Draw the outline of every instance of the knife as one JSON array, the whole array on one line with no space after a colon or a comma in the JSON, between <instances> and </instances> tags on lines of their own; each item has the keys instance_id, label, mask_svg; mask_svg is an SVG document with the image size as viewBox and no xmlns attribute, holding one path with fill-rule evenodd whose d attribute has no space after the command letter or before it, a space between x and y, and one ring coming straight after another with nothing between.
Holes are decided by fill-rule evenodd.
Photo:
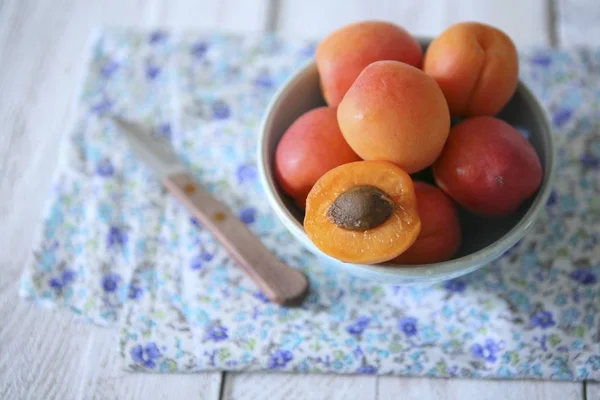
<instances>
[{"instance_id":1,"label":"knife","mask_svg":"<svg viewBox=\"0 0 600 400\"><path fill-rule=\"evenodd\" d=\"M308 281L304 274L284 264L272 253L263 244L246 226L243 222L229 211L226 206L216 199L200 184L195 180L178 158L167 141L154 136L140 125L118 117L112 117L118 127L124 134L133 152L152 170L168 191L184 205L213 235L224 247L268 298L281 305L293 305L302 300L308 290Z\"/></svg>"}]
</instances>

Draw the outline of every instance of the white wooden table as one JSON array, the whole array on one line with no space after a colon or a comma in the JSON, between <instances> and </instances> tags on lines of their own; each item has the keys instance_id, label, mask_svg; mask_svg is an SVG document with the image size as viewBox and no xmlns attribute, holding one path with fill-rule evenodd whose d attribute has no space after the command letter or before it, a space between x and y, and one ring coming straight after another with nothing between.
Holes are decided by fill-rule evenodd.
<instances>
[{"instance_id":1,"label":"white wooden table","mask_svg":"<svg viewBox=\"0 0 600 400\"><path fill-rule=\"evenodd\" d=\"M354 20L376 18L391 20L404 26L416 34L436 35L451 23L467 19L492 23L507 31L520 46L600 44L600 34L597 22L600 16L597 0L512 0L492 1L470 0L401 1L317 0L109 0L101 2L79 0L0 0L0 399L143 399L165 398L188 399L420 399L600 399L600 384L517 381L487 381L381 377L273 374L229 374L162 375L128 374L120 370L114 331L78 323L68 312L40 310L20 300L17 293L18 281L46 200L41 193L47 193L57 161L59 140L72 121L78 81L83 71L89 33L98 24L153 26L200 29L218 29L233 32L275 31L286 36L321 38L336 27Z\"/></svg>"}]
</instances>

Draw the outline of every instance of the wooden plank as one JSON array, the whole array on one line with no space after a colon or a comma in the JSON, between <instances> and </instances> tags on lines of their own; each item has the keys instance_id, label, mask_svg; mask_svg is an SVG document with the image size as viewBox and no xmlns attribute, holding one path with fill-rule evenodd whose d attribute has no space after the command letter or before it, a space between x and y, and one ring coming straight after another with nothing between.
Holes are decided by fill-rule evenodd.
<instances>
[{"instance_id":1,"label":"wooden plank","mask_svg":"<svg viewBox=\"0 0 600 400\"><path fill-rule=\"evenodd\" d=\"M425 399L448 400L460 398L464 399L495 400L507 399L516 400L583 400L583 385L579 383L539 381L472 380L448 379L406 378L380 377L378 381L378 400L389 400L401 397L405 400L420 400Z\"/></svg>"},{"instance_id":2,"label":"wooden plank","mask_svg":"<svg viewBox=\"0 0 600 400\"><path fill-rule=\"evenodd\" d=\"M595 400L600 399L600 382L586 382L586 395L585 399L590 400Z\"/></svg>"},{"instance_id":3,"label":"wooden plank","mask_svg":"<svg viewBox=\"0 0 600 400\"><path fill-rule=\"evenodd\" d=\"M222 399L227 400L241 399L248 400L261 400L267 398L271 400L287 400L322 399L335 400L358 399L365 400L376 399L376 378L365 376L314 375L268 373L250 373L246 374L228 373L226 376Z\"/></svg>"},{"instance_id":4,"label":"wooden plank","mask_svg":"<svg viewBox=\"0 0 600 400\"><path fill-rule=\"evenodd\" d=\"M378 0L369 2L340 0L323 1L319 0L298 1L294 0L282 0L278 25L285 35L315 38L321 38L342 25L355 21L367 19L381 19L397 23L417 35L436 36L450 25L460 21L471 20L489 23L506 31L519 46L546 45L550 43L547 0L534 0L528 1L516 0L494 1L464 0L436 0L424 2L417 0L400 1L388 0Z\"/></svg>"},{"instance_id":5,"label":"wooden plank","mask_svg":"<svg viewBox=\"0 0 600 400\"><path fill-rule=\"evenodd\" d=\"M600 45L600 24L597 23L600 21L600 6L597 0L557 0L556 7L556 22L558 34L558 41L561 46L596 46Z\"/></svg>"},{"instance_id":6,"label":"wooden plank","mask_svg":"<svg viewBox=\"0 0 600 400\"><path fill-rule=\"evenodd\" d=\"M239 0L193 2L185 0L112 0L100 3L63 0L44 2L29 0L0 0L0 57L11 62L0 63L0 125L3 133L0 148L0 286L0 398L20 399L143 398L171 398L218 399L222 373L162 376L141 374L128 374L121 369L117 346L117 332L77 322L69 312L62 310L43 310L29 305L17 297L18 281L40 219L58 157L57 143L70 126L80 78L84 70L88 39L92 29L101 24L136 26L161 26L200 29L224 27L231 31L252 31L264 29L266 14L266 0L250 2Z\"/></svg>"}]
</instances>

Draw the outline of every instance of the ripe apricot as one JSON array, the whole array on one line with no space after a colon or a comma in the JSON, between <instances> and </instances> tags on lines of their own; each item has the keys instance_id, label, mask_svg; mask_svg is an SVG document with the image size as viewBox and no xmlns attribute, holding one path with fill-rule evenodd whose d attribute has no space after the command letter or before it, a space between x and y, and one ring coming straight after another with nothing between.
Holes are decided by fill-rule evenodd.
<instances>
[{"instance_id":1,"label":"ripe apricot","mask_svg":"<svg viewBox=\"0 0 600 400\"><path fill-rule=\"evenodd\" d=\"M346 163L360 160L344 139L337 123L336 112L335 108L320 107L311 110L300 116L286 131L278 144L275 154L275 169L276 179L286 193L293 198L300 207L304 208L307 195L314 184L322 175L333 168Z\"/></svg>"},{"instance_id":2,"label":"ripe apricot","mask_svg":"<svg viewBox=\"0 0 600 400\"><path fill-rule=\"evenodd\" d=\"M433 79L420 70L407 64L395 61L379 61L371 64L364 69L348 91L338 108L337 115L340 128L350 147L364 160L389 160L409 173L414 173L432 164L442 150L450 129L450 115L443 93Z\"/></svg>"},{"instance_id":3,"label":"ripe apricot","mask_svg":"<svg viewBox=\"0 0 600 400\"><path fill-rule=\"evenodd\" d=\"M517 210L523 201L532 196L538 189L542 180L542 167L536 151L527 139L516 129L507 123L494 117L483 116L467 119L453 127L443 152L440 157L433 166L434 175L437 185L467 210L480 216L495 217L507 216Z\"/></svg>"},{"instance_id":4,"label":"ripe apricot","mask_svg":"<svg viewBox=\"0 0 600 400\"><path fill-rule=\"evenodd\" d=\"M342 165L331 170L321 177L314 186L307 197L304 226L309 239L324 253L341 261L365 264L371 264L387 261L399 255L413 244L421 229L421 223L418 215L414 187L411 178L405 171L391 163L384 161L360 161Z\"/></svg>"},{"instance_id":5,"label":"ripe apricot","mask_svg":"<svg viewBox=\"0 0 600 400\"><path fill-rule=\"evenodd\" d=\"M450 27L430 43L425 54L423 70L435 79L443 91L453 116L467 116L494 115L502 109L514 94L518 81L518 56L516 48L510 37L500 30L487 24L471 22L462 22Z\"/></svg>"},{"instance_id":6,"label":"ripe apricot","mask_svg":"<svg viewBox=\"0 0 600 400\"><path fill-rule=\"evenodd\" d=\"M457 210L451 199L438 188L427 183L416 181L414 183L417 203L417 207L421 222L421 232L413 245L404 252L390 262L392 263L409 265L420 264L426 264L446 261L452 258L457 251L461 243L461 230Z\"/></svg>"},{"instance_id":7,"label":"ripe apricot","mask_svg":"<svg viewBox=\"0 0 600 400\"><path fill-rule=\"evenodd\" d=\"M379 21L365 21L350 24L335 31L320 42L316 50L315 59L321 80L321 86L324 98L329 106L337 106L347 91L363 69L371 63L380 60L394 60L404 62L420 68L422 59L422 50L417 40L402 28L391 23Z\"/></svg>"}]
</instances>

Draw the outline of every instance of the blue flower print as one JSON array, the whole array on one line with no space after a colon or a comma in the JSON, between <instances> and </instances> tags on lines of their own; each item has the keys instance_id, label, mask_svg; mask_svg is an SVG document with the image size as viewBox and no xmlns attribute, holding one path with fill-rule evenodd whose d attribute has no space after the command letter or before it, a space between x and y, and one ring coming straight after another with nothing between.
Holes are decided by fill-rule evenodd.
<instances>
[{"instance_id":1,"label":"blue flower print","mask_svg":"<svg viewBox=\"0 0 600 400\"><path fill-rule=\"evenodd\" d=\"M587 169L595 169L599 168L600 164L600 159L590 154L585 154L580 158L580 162L583 167Z\"/></svg>"},{"instance_id":2,"label":"blue flower print","mask_svg":"<svg viewBox=\"0 0 600 400\"><path fill-rule=\"evenodd\" d=\"M118 285L121 278L118 274L108 274L103 277L102 282L102 286L104 290L105 291L110 293L116 291Z\"/></svg>"},{"instance_id":3,"label":"blue flower print","mask_svg":"<svg viewBox=\"0 0 600 400\"><path fill-rule=\"evenodd\" d=\"M242 183L251 181L255 179L257 174L256 167L252 165L242 165L237 168L236 176L237 175L238 183Z\"/></svg>"},{"instance_id":4,"label":"blue flower print","mask_svg":"<svg viewBox=\"0 0 600 400\"><path fill-rule=\"evenodd\" d=\"M400 329L404 332L406 336L413 336L417 334L417 319L413 317L407 317L400 320L399 325Z\"/></svg>"},{"instance_id":5,"label":"blue flower print","mask_svg":"<svg viewBox=\"0 0 600 400\"><path fill-rule=\"evenodd\" d=\"M127 243L127 238L128 240L127 234L124 230L116 226L112 226L109 231L107 238L107 247L111 248L117 245L122 246Z\"/></svg>"},{"instance_id":6,"label":"blue flower print","mask_svg":"<svg viewBox=\"0 0 600 400\"><path fill-rule=\"evenodd\" d=\"M458 279L454 279L452 280L446 281L444 284L444 288L449 291L452 292L458 293L462 293L464 292L466 287L466 283L462 280Z\"/></svg>"},{"instance_id":7,"label":"blue flower print","mask_svg":"<svg viewBox=\"0 0 600 400\"><path fill-rule=\"evenodd\" d=\"M98 114L101 114L109 110L113 107L115 103L111 100L107 99L102 99L101 101L95 104L90 107L91 112Z\"/></svg>"},{"instance_id":8,"label":"blue flower print","mask_svg":"<svg viewBox=\"0 0 600 400\"><path fill-rule=\"evenodd\" d=\"M129 299L136 300L142 297L143 291L140 287L133 285L132 285L129 287L129 291L128 295Z\"/></svg>"},{"instance_id":9,"label":"blue flower print","mask_svg":"<svg viewBox=\"0 0 600 400\"><path fill-rule=\"evenodd\" d=\"M533 327L540 327L544 329L549 328L555 325L555 321L553 319L552 313L548 311L542 310L532 314L530 318L530 322Z\"/></svg>"},{"instance_id":10,"label":"blue flower print","mask_svg":"<svg viewBox=\"0 0 600 400\"><path fill-rule=\"evenodd\" d=\"M200 59L204 58L205 55L208 49L208 44L205 42L198 42L192 46L191 51L192 54L195 58Z\"/></svg>"},{"instance_id":11,"label":"blue flower print","mask_svg":"<svg viewBox=\"0 0 600 400\"><path fill-rule=\"evenodd\" d=\"M163 41L167 38L168 35L165 32L161 31L155 31L150 34L149 41L152 44L157 44Z\"/></svg>"},{"instance_id":12,"label":"blue flower print","mask_svg":"<svg viewBox=\"0 0 600 400\"><path fill-rule=\"evenodd\" d=\"M153 80L157 78L161 71L160 67L157 66L152 64L148 64L147 66L146 64L145 72L146 76L149 80Z\"/></svg>"},{"instance_id":13,"label":"blue flower print","mask_svg":"<svg viewBox=\"0 0 600 400\"><path fill-rule=\"evenodd\" d=\"M157 135L160 137L164 139L170 140L172 135L172 129L170 124L168 123L164 123L160 125L159 124Z\"/></svg>"},{"instance_id":14,"label":"blue flower print","mask_svg":"<svg viewBox=\"0 0 600 400\"><path fill-rule=\"evenodd\" d=\"M478 344L474 344L471 349L471 352L474 357L485 360L486 362L493 363L498 360L497 354L501 349L499 344L495 342L491 339L487 339L484 345Z\"/></svg>"},{"instance_id":15,"label":"blue flower print","mask_svg":"<svg viewBox=\"0 0 600 400\"><path fill-rule=\"evenodd\" d=\"M597 278L595 274L588 268L581 268L569 273L569 277L575 281L583 285L591 285L597 283Z\"/></svg>"},{"instance_id":16,"label":"blue flower print","mask_svg":"<svg viewBox=\"0 0 600 400\"><path fill-rule=\"evenodd\" d=\"M368 326L370 322L370 318L368 317L361 316L354 322L346 328L347 332L353 335L361 335L363 332Z\"/></svg>"},{"instance_id":17,"label":"blue flower print","mask_svg":"<svg viewBox=\"0 0 600 400\"><path fill-rule=\"evenodd\" d=\"M105 78L105 79L109 78L119 69L120 65L118 62L111 60L101 67L100 72L101 76Z\"/></svg>"},{"instance_id":18,"label":"blue flower print","mask_svg":"<svg viewBox=\"0 0 600 400\"><path fill-rule=\"evenodd\" d=\"M49 284L53 289L58 290L62 289L70 283L74 281L76 275L74 271L70 269L65 269L58 277L54 277L49 280Z\"/></svg>"},{"instance_id":19,"label":"blue flower print","mask_svg":"<svg viewBox=\"0 0 600 400\"><path fill-rule=\"evenodd\" d=\"M200 223L197 218L193 217L190 218L190 222L194 227L198 228L200 227Z\"/></svg>"},{"instance_id":20,"label":"blue flower print","mask_svg":"<svg viewBox=\"0 0 600 400\"><path fill-rule=\"evenodd\" d=\"M273 80L270 76L267 71L264 71L258 75L254 81L255 85L261 88L267 89L271 88L274 84Z\"/></svg>"},{"instance_id":21,"label":"blue flower print","mask_svg":"<svg viewBox=\"0 0 600 400\"><path fill-rule=\"evenodd\" d=\"M287 364L287 363L293 359L293 355L290 351L286 350L279 350L272 354L269 360L268 367L269 369L273 369L284 368Z\"/></svg>"},{"instance_id":22,"label":"blue flower print","mask_svg":"<svg viewBox=\"0 0 600 400\"><path fill-rule=\"evenodd\" d=\"M97 164L96 169L96 173L101 176L104 177L111 177L114 173L114 168L110 160L108 159L103 159Z\"/></svg>"},{"instance_id":23,"label":"blue flower print","mask_svg":"<svg viewBox=\"0 0 600 400\"><path fill-rule=\"evenodd\" d=\"M161 353L157 346L154 342L149 342L151 343L146 344L145 348L139 344L133 347L130 352L132 359L136 362L141 363L147 368L156 368L156 359L161 358Z\"/></svg>"},{"instance_id":24,"label":"blue flower print","mask_svg":"<svg viewBox=\"0 0 600 400\"><path fill-rule=\"evenodd\" d=\"M252 207L248 207L241 210L239 216L242 222L246 224L251 224L255 222L256 218L256 209Z\"/></svg>"},{"instance_id":25,"label":"blue flower print","mask_svg":"<svg viewBox=\"0 0 600 400\"><path fill-rule=\"evenodd\" d=\"M543 54L536 54L531 60L532 64L538 65L545 68L549 66L552 62L552 58L550 56Z\"/></svg>"},{"instance_id":26,"label":"blue flower print","mask_svg":"<svg viewBox=\"0 0 600 400\"><path fill-rule=\"evenodd\" d=\"M553 121L553 124L559 127L565 124L570 118L572 114L572 110L563 108L558 110L554 113L552 121Z\"/></svg>"},{"instance_id":27,"label":"blue flower print","mask_svg":"<svg viewBox=\"0 0 600 400\"><path fill-rule=\"evenodd\" d=\"M190 262L190 268L193 270L199 270L203 268L205 263L210 261L213 259L214 255L210 253L204 252L202 252L193 258Z\"/></svg>"},{"instance_id":28,"label":"blue flower print","mask_svg":"<svg viewBox=\"0 0 600 400\"><path fill-rule=\"evenodd\" d=\"M213 118L218 120L222 120L226 119L230 117L230 108L227 103L221 100L217 100L219 101L215 101L212 105L212 112Z\"/></svg>"},{"instance_id":29,"label":"blue flower print","mask_svg":"<svg viewBox=\"0 0 600 400\"><path fill-rule=\"evenodd\" d=\"M358 370L357 372L360 374L375 374L377 371L377 367L370 365L362 365Z\"/></svg>"},{"instance_id":30,"label":"blue flower print","mask_svg":"<svg viewBox=\"0 0 600 400\"><path fill-rule=\"evenodd\" d=\"M214 325L209 327L206 331L206 339L211 340L217 342L225 340L228 338L228 330L226 327L218 325Z\"/></svg>"},{"instance_id":31,"label":"blue flower print","mask_svg":"<svg viewBox=\"0 0 600 400\"><path fill-rule=\"evenodd\" d=\"M264 303L266 303L265 304L270 302L270 299L261 291L257 291L255 292L254 293L254 297Z\"/></svg>"},{"instance_id":32,"label":"blue flower print","mask_svg":"<svg viewBox=\"0 0 600 400\"><path fill-rule=\"evenodd\" d=\"M558 201L558 195L557 191L553 189L550 194L547 201L547 206L554 206Z\"/></svg>"}]
</instances>

